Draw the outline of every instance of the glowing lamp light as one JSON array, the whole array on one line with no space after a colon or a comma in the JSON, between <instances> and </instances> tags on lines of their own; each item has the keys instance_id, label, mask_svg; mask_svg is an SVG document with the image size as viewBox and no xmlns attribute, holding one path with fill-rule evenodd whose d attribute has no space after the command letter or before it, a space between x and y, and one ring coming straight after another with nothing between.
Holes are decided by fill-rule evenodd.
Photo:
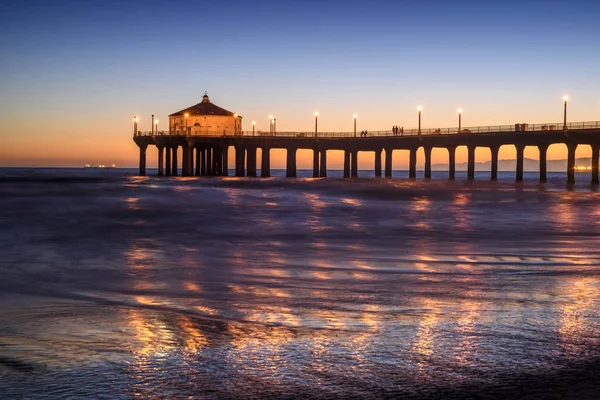
<instances>
[{"instance_id":1,"label":"glowing lamp light","mask_svg":"<svg viewBox=\"0 0 600 400\"><path fill-rule=\"evenodd\" d=\"M568 96L565 95L563 98L564 101L566 102L568 100Z\"/></svg>"},{"instance_id":2,"label":"glowing lamp light","mask_svg":"<svg viewBox=\"0 0 600 400\"><path fill-rule=\"evenodd\" d=\"M274 118L271 114L269 117L270 120L273 120Z\"/></svg>"},{"instance_id":3,"label":"glowing lamp light","mask_svg":"<svg viewBox=\"0 0 600 400\"><path fill-rule=\"evenodd\" d=\"M255 126L256 124L256 122L254 121L252 121L252 125Z\"/></svg>"},{"instance_id":4,"label":"glowing lamp light","mask_svg":"<svg viewBox=\"0 0 600 400\"><path fill-rule=\"evenodd\" d=\"M134 117L134 122L138 122L138 118L136 117Z\"/></svg>"},{"instance_id":5,"label":"glowing lamp light","mask_svg":"<svg viewBox=\"0 0 600 400\"><path fill-rule=\"evenodd\" d=\"M357 114L354 114L353 117L355 119L358 117Z\"/></svg>"},{"instance_id":6,"label":"glowing lamp light","mask_svg":"<svg viewBox=\"0 0 600 400\"><path fill-rule=\"evenodd\" d=\"M422 111L423 109L423 107L422 106L418 106L417 109L418 111Z\"/></svg>"},{"instance_id":7,"label":"glowing lamp light","mask_svg":"<svg viewBox=\"0 0 600 400\"><path fill-rule=\"evenodd\" d=\"M463 112L462 108L461 110L460 108L458 111L459 114L462 114Z\"/></svg>"},{"instance_id":8,"label":"glowing lamp light","mask_svg":"<svg viewBox=\"0 0 600 400\"><path fill-rule=\"evenodd\" d=\"M320 115L318 114L320 113L316 112L314 113L315 117L318 117Z\"/></svg>"},{"instance_id":9,"label":"glowing lamp light","mask_svg":"<svg viewBox=\"0 0 600 400\"><path fill-rule=\"evenodd\" d=\"M236 114L235 112L234 117L236 117L237 119L238 115L237 112Z\"/></svg>"},{"instance_id":10,"label":"glowing lamp light","mask_svg":"<svg viewBox=\"0 0 600 400\"><path fill-rule=\"evenodd\" d=\"M188 112L187 114L186 112L185 117L188 118L189 116Z\"/></svg>"},{"instance_id":11,"label":"glowing lamp light","mask_svg":"<svg viewBox=\"0 0 600 400\"><path fill-rule=\"evenodd\" d=\"M159 121L157 120L155 120L155 125L158 125Z\"/></svg>"}]
</instances>

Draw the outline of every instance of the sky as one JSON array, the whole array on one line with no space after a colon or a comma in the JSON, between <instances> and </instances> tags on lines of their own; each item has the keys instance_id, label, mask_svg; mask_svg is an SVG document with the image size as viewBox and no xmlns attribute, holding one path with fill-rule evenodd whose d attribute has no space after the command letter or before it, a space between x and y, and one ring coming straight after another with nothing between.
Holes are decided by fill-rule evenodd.
<instances>
[{"instance_id":1,"label":"sky","mask_svg":"<svg viewBox=\"0 0 600 400\"><path fill-rule=\"evenodd\" d=\"M164 129L170 114L199 102L206 90L214 103L243 116L246 130L255 119L258 129L268 130L268 115L276 115L278 131L313 131L314 113L319 112L319 131L352 131L352 114L358 114L358 130L385 130L395 126L417 127L417 106L423 106L423 128L457 126L457 109L463 109L463 126L556 122L562 121L562 96L569 95L569 121L600 121L600 23L600 2L590 1L434 1L331 1L295 0L165 1L68 0L38 1L3 0L0 4L0 166L80 166L86 163L136 167L138 152L131 136L133 115L139 116L141 130L149 130L152 113ZM566 158L565 146L551 146L549 159ZM272 167L285 166L284 153L274 152ZM504 145L499 158L514 158L514 149ZM447 152L434 151L433 162L447 162ZM311 166L312 157L301 153L299 168ZM489 160L489 152L477 150L477 161ZM537 150L527 147L525 157L538 158ZM330 157L331 165L341 164L341 154ZM466 151L458 150L457 163L466 160ZM587 148L580 149L576 157L589 156ZM398 156L394 166L405 164L404 156ZM157 160L149 151L149 166Z\"/></svg>"}]
</instances>

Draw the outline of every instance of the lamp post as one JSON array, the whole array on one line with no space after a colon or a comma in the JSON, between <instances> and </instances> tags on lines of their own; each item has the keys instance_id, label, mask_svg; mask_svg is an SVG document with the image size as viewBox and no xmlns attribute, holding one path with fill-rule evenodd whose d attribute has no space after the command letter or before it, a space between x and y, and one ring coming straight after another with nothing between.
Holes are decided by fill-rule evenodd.
<instances>
[{"instance_id":1,"label":"lamp post","mask_svg":"<svg viewBox=\"0 0 600 400\"><path fill-rule=\"evenodd\" d=\"M315 112L315 137L319 136L318 135L318 114L319 116L318 112Z\"/></svg>"},{"instance_id":2,"label":"lamp post","mask_svg":"<svg viewBox=\"0 0 600 400\"><path fill-rule=\"evenodd\" d=\"M152 114L151 119L152 117L151 128L151 134L153 137L154 133L154 114Z\"/></svg>"},{"instance_id":3,"label":"lamp post","mask_svg":"<svg viewBox=\"0 0 600 400\"><path fill-rule=\"evenodd\" d=\"M420 136L421 132L421 121L422 107L420 106L417 108L418 112L418 133Z\"/></svg>"},{"instance_id":4,"label":"lamp post","mask_svg":"<svg viewBox=\"0 0 600 400\"><path fill-rule=\"evenodd\" d=\"M567 130L567 106L568 96L564 96L563 98L564 102L564 117L563 126L563 130Z\"/></svg>"},{"instance_id":5,"label":"lamp post","mask_svg":"<svg viewBox=\"0 0 600 400\"><path fill-rule=\"evenodd\" d=\"M274 119L272 115L270 117L269 115L270 126L270 130L269 132L272 137L273 133L273 121Z\"/></svg>"},{"instance_id":6,"label":"lamp post","mask_svg":"<svg viewBox=\"0 0 600 400\"><path fill-rule=\"evenodd\" d=\"M134 136L136 136L138 131L138 127L137 122L138 124L138 120L137 116L134 116L133 120L134 122Z\"/></svg>"},{"instance_id":7,"label":"lamp post","mask_svg":"<svg viewBox=\"0 0 600 400\"><path fill-rule=\"evenodd\" d=\"M255 134L255 128L256 122L254 121L252 121L252 136L256 135Z\"/></svg>"},{"instance_id":8,"label":"lamp post","mask_svg":"<svg viewBox=\"0 0 600 400\"><path fill-rule=\"evenodd\" d=\"M157 136L158 132L158 125L159 121L157 120L154 121L155 129L155 133Z\"/></svg>"},{"instance_id":9,"label":"lamp post","mask_svg":"<svg viewBox=\"0 0 600 400\"><path fill-rule=\"evenodd\" d=\"M275 137L276 135L276 118L274 118L273 121L273 133Z\"/></svg>"},{"instance_id":10,"label":"lamp post","mask_svg":"<svg viewBox=\"0 0 600 400\"><path fill-rule=\"evenodd\" d=\"M238 116L236 112L234 115L234 136L237 135L237 118Z\"/></svg>"},{"instance_id":11,"label":"lamp post","mask_svg":"<svg viewBox=\"0 0 600 400\"><path fill-rule=\"evenodd\" d=\"M356 132L357 118L357 114L355 114L353 115L354 125L354 137L356 137Z\"/></svg>"},{"instance_id":12,"label":"lamp post","mask_svg":"<svg viewBox=\"0 0 600 400\"><path fill-rule=\"evenodd\" d=\"M458 124L458 131L460 134L461 129L462 115L463 110L461 109L459 109L458 112L459 121Z\"/></svg>"},{"instance_id":13,"label":"lamp post","mask_svg":"<svg viewBox=\"0 0 600 400\"><path fill-rule=\"evenodd\" d=\"M189 115L187 112L185 115L185 133L186 137L188 133L188 119Z\"/></svg>"}]
</instances>

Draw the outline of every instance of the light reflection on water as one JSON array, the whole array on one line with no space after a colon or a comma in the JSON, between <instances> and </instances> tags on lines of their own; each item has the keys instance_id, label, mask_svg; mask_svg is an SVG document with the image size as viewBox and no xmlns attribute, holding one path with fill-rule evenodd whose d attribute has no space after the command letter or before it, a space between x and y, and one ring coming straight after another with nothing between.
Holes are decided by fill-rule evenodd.
<instances>
[{"instance_id":1,"label":"light reflection on water","mask_svg":"<svg viewBox=\"0 0 600 400\"><path fill-rule=\"evenodd\" d=\"M192 396L203 390L226 396L307 393L315 387L335 397L360 396L393 390L409 392L427 387L451 387L456 384L480 383L532 371L540 373L598 357L600 330L600 285L596 230L598 192L569 193L516 190L511 186L467 188L429 183L362 182L334 183L334 190L319 180L298 181L299 188L277 179L249 184L243 180L142 180L126 180L127 191L108 198L91 196L81 205L81 189L62 196L66 207L51 210L37 198L22 199L31 215L23 214L4 197L1 210L9 232L0 267L5 278L0 285L0 376L0 397L43 398L44 389L84 382L93 390L91 396L169 397L173 392ZM32 385L25 374L6 360L18 360L36 370L38 386ZM70 226L66 221L84 221L78 226Z\"/></svg>"}]
</instances>

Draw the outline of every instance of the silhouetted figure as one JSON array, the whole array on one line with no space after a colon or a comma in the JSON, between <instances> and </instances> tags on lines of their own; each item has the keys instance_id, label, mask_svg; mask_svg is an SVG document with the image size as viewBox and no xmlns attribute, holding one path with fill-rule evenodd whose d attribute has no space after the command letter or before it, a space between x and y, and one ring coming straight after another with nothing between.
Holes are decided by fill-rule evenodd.
<instances>
[{"instance_id":1,"label":"silhouetted figure","mask_svg":"<svg viewBox=\"0 0 600 400\"><path fill-rule=\"evenodd\" d=\"M404 129L402 126L400 129L400 134L402 135L404 133Z\"/></svg>"}]
</instances>

